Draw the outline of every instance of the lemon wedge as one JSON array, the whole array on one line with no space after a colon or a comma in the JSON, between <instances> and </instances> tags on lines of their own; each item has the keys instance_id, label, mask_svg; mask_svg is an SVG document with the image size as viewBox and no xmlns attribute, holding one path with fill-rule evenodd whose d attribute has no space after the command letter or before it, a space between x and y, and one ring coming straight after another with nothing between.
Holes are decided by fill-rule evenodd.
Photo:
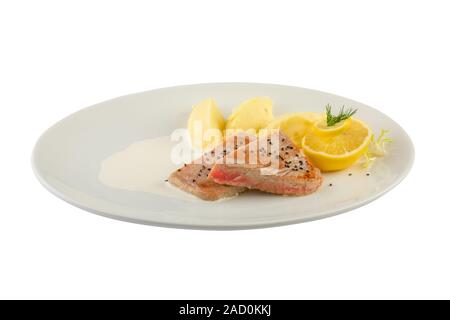
<instances>
[{"instance_id":1,"label":"lemon wedge","mask_svg":"<svg viewBox=\"0 0 450 320\"><path fill-rule=\"evenodd\" d=\"M302 142L302 146L306 155L310 158L313 163L323 171L334 171L346 169L355 163L359 158L365 154L368 148L372 134L370 128L362 121L357 119L349 118L329 128L324 126L322 120L315 123L312 130L303 137Z\"/></svg>"},{"instance_id":2,"label":"lemon wedge","mask_svg":"<svg viewBox=\"0 0 450 320\"><path fill-rule=\"evenodd\" d=\"M283 115L272 120L266 127L266 129L279 129L283 131L298 147L301 147L302 140L306 133L310 131L314 123L323 117L319 113L311 112L297 112Z\"/></svg>"},{"instance_id":3,"label":"lemon wedge","mask_svg":"<svg viewBox=\"0 0 450 320\"><path fill-rule=\"evenodd\" d=\"M192 145L194 148L209 149L221 142L223 138L223 132L225 125L225 120L217 106L215 100L211 98L202 101L198 104L193 106L188 121L188 129L190 136Z\"/></svg>"}]
</instances>

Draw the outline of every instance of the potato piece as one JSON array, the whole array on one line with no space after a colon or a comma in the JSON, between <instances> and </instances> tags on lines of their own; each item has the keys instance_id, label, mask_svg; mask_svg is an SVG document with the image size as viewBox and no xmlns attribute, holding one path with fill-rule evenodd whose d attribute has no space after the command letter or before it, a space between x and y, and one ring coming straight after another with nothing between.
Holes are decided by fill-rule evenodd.
<instances>
[{"instance_id":1,"label":"potato piece","mask_svg":"<svg viewBox=\"0 0 450 320\"><path fill-rule=\"evenodd\" d=\"M213 147L222 141L223 137L223 131L225 127L225 120L217 106L215 100L209 97L193 107L188 122L188 128L193 148L199 148L208 149Z\"/></svg>"},{"instance_id":2,"label":"potato piece","mask_svg":"<svg viewBox=\"0 0 450 320\"><path fill-rule=\"evenodd\" d=\"M253 130L257 132L262 128L263 128L273 119L272 108L272 102L270 98L266 97L257 97L250 99L243 102L235 109L226 122L226 126L227 134L237 131L244 130L242 131Z\"/></svg>"}]
</instances>

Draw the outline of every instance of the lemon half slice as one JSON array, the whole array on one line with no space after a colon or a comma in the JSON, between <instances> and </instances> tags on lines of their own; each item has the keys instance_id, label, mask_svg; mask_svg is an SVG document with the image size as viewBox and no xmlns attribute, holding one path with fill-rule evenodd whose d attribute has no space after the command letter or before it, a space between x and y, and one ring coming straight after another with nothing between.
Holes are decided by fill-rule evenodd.
<instances>
[{"instance_id":1,"label":"lemon half slice","mask_svg":"<svg viewBox=\"0 0 450 320\"><path fill-rule=\"evenodd\" d=\"M322 127L320 123L316 123L313 130L304 136L302 142L302 146L306 155L310 158L313 163L323 171L334 171L346 169L356 162L367 150L370 142L371 132L370 128L363 122L357 119L349 118L334 128L327 129Z\"/></svg>"},{"instance_id":2,"label":"lemon half slice","mask_svg":"<svg viewBox=\"0 0 450 320\"><path fill-rule=\"evenodd\" d=\"M303 137L310 131L313 126L313 124L321 118L321 116L319 113L309 112L298 112L294 113L291 113L280 116L272 120L266 127L268 129L279 129L283 131L298 147L301 147Z\"/></svg>"},{"instance_id":3,"label":"lemon half slice","mask_svg":"<svg viewBox=\"0 0 450 320\"><path fill-rule=\"evenodd\" d=\"M329 136L334 136L343 132L349 128L351 126L352 120L351 118L341 121L336 124L332 126L328 126L325 117L322 117L324 118L320 120L314 124L313 129L314 134L320 136L324 137Z\"/></svg>"}]
</instances>

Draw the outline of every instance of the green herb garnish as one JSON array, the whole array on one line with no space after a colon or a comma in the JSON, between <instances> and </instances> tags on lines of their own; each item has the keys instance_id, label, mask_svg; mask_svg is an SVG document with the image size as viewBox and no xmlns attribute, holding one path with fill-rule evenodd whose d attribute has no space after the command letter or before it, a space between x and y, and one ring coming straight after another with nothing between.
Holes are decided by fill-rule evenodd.
<instances>
[{"instance_id":1,"label":"green herb garnish","mask_svg":"<svg viewBox=\"0 0 450 320\"><path fill-rule=\"evenodd\" d=\"M332 105L328 104L326 106L327 126L332 126L340 122L349 118L354 115L357 111L357 109L354 109L350 108L347 110L343 109L346 107L342 106L339 112L336 116L332 114L331 106Z\"/></svg>"}]
</instances>

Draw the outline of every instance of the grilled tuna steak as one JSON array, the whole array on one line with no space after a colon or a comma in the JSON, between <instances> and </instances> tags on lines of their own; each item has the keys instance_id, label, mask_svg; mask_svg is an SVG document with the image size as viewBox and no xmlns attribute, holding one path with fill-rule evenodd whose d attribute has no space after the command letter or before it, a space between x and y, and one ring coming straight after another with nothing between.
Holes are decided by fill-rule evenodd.
<instances>
[{"instance_id":1,"label":"grilled tuna steak","mask_svg":"<svg viewBox=\"0 0 450 320\"><path fill-rule=\"evenodd\" d=\"M214 201L223 198L232 197L247 189L242 186L231 186L218 184L208 177L213 165L218 162L224 162L224 156L232 154L237 149L243 146L255 138L251 136L237 134L226 139L223 144L204 154L201 158L196 160L189 164L186 164L171 174L168 179L169 183L204 200Z\"/></svg>"},{"instance_id":2,"label":"grilled tuna steak","mask_svg":"<svg viewBox=\"0 0 450 320\"><path fill-rule=\"evenodd\" d=\"M226 163L215 164L209 174L209 178L218 184L255 189L271 193L285 195L293 195L297 196L309 194L317 190L321 184L323 179L320 170L312 165L300 149L296 147L288 137L280 131L275 132L270 135L260 135L260 138L251 142L235 151L227 157L230 157L234 162L226 160Z\"/></svg>"}]
</instances>

